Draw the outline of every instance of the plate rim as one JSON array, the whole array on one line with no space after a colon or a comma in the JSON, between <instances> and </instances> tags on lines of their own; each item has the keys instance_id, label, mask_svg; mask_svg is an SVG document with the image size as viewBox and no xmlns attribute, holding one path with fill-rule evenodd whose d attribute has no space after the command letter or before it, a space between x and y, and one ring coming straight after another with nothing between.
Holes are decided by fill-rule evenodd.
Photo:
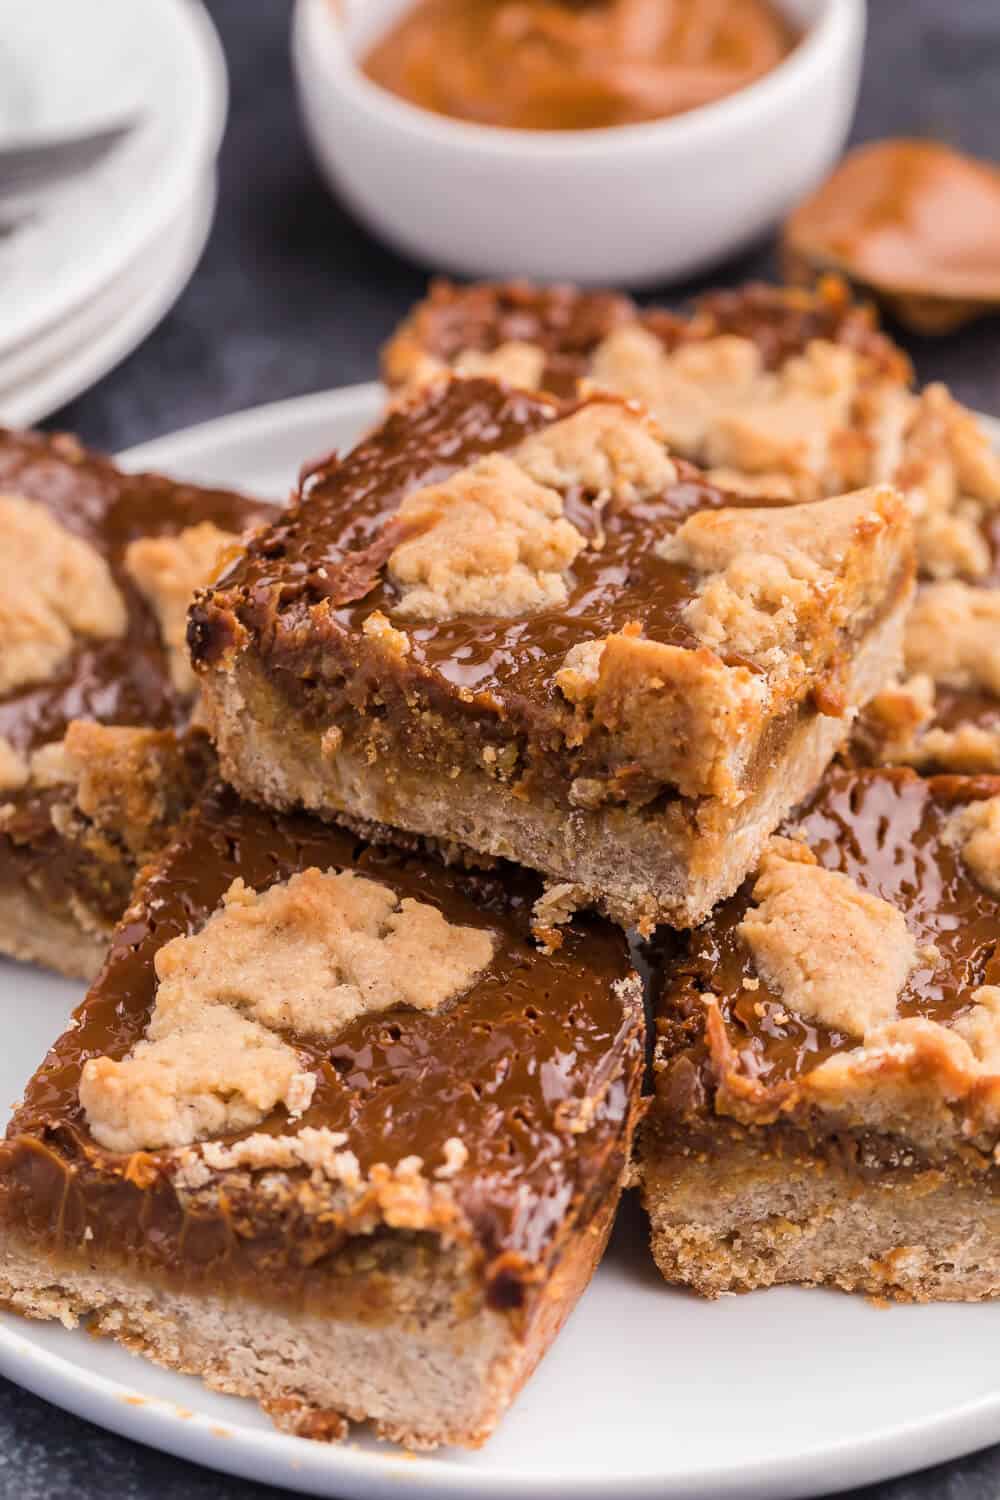
<instances>
[{"instance_id":1,"label":"plate rim","mask_svg":"<svg viewBox=\"0 0 1000 1500\"><path fill-rule=\"evenodd\" d=\"M0 355L12 354L79 310L82 305L100 294L117 275L159 239L176 217L217 156L228 116L229 90L228 72L221 39L202 0L141 0L148 9L158 11L165 26L172 26L193 81L186 94L193 103L191 125L181 149L171 153L153 191L144 199L142 209L126 215L114 235L106 237L100 253L83 258L59 278L59 285L25 298L23 306L0 333Z\"/></svg>"},{"instance_id":2,"label":"plate rim","mask_svg":"<svg viewBox=\"0 0 1000 1500\"><path fill-rule=\"evenodd\" d=\"M834 1438L782 1456L727 1461L700 1468L557 1474L473 1470L448 1458L422 1455L414 1463L396 1448L373 1451L317 1444L286 1434L221 1421L158 1396L141 1396L125 1382L90 1370L31 1340L13 1314L0 1313L0 1373L43 1398L118 1434L216 1470L278 1484L302 1493L376 1500L403 1493L519 1500L529 1491L548 1500L605 1500L611 1485L626 1500L793 1500L794 1496L834 1494L859 1485L877 1482L967 1454L1000 1440L1000 1391L969 1397L932 1415L900 1422L860 1438ZM374 381L268 403L191 426L127 449L116 457L128 469L164 466L196 479L198 461L210 447L239 441L246 432L265 442L268 433L337 416L367 422L379 411L383 388ZM1000 445L1000 420L983 416L986 431ZM669 1457L669 1428L663 1444Z\"/></svg>"}]
</instances>

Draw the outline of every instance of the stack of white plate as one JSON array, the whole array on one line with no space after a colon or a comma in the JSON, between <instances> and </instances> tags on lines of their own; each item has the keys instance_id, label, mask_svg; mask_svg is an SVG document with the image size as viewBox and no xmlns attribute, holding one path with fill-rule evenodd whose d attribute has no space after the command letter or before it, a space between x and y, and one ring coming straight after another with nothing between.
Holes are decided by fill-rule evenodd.
<instances>
[{"instance_id":1,"label":"stack of white plate","mask_svg":"<svg viewBox=\"0 0 1000 1500\"><path fill-rule=\"evenodd\" d=\"M198 0L100 0L99 6L74 0L35 0L5 7L0 43L0 186L4 146L74 134L132 117L137 121L129 136L96 167L72 181L31 201L16 228L0 232L0 423L17 426L36 422L96 382L142 341L178 298L200 258L212 221L215 199L215 161L225 120L227 94L225 65L216 33ZM0 191L0 226L10 216Z\"/></svg>"}]
</instances>

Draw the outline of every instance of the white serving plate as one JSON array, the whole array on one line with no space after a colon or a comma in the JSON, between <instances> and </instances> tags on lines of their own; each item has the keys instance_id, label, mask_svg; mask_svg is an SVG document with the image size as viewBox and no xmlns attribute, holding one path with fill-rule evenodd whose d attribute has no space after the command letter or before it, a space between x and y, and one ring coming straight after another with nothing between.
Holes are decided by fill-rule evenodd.
<instances>
[{"instance_id":1,"label":"white serving plate","mask_svg":"<svg viewBox=\"0 0 1000 1500\"><path fill-rule=\"evenodd\" d=\"M96 383L130 354L155 328L182 294L202 255L214 217L216 186L214 174L202 182L175 222L109 286L75 314L0 361L0 423L15 427L36 424Z\"/></svg>"},{"instance_id":2,"label":"white serving plate","mask_svg":"<svg viewBox=\"0 0 1000 1500\"><path fill-rule=\"evenodd\" d=\"M647 1255L642 1217L632 1201L621 1214L609 1253L569 1324L490 1443L482 1451L413 1457L367 1441L329 1447L278 1434L251 1404L206 1392L196 1380L165 1372L86 1334L0 1315L0 1372L47 1399L116 1432L224 1471L339 1500L374 1500L419 1495L489 1500L731 1500L770 1500L830 1493L947 1459L1000 1439L1000 1304L876 1308L862 1298L786 1288L708 1304L664 1286ZM189 479L240 486L279 498L287 494L303 458L350 445L379 414L380 388L368 385L259 408L147 444L122 456L129 467L163 467ZM81 994L80 987L23 966L0 964L0 1002L12 1019L0 1059L0 1096L12 1103Z\"/></svg>"},{"instance_id":3,"label":"white serving plate","mask_svg":"<svg viewBox=\"0 0 1000 1500\"><path fill-rule=\"evenodd\" d=\"M99 4L68 0L25 0L4 6L0 51L0 146L22 139L71 133L136 114L141 120L131 135L95 169L39 200L30 222L0 241L0 355L18 349L71 316L109 285L174 223L214 162L225 121L227 94L225 65L217 35L199 0L100 0Z\"/></svg>"}]
</instances>

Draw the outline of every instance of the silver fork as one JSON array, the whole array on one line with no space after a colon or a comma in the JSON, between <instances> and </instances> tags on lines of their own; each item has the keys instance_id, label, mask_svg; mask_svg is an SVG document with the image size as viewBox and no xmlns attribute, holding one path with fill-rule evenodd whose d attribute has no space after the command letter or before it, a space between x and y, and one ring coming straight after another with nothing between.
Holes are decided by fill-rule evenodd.
<instances>
[{"instance_id":1,"label":"silver fork","mask_svg":"<svg viewBox=\"0 0 1000 1500\"><path fill-rule=\"evenodd\" d=\"M35 193L58 185L94 167L119 145L135 128L138 119L134 117L81 134L0 147L0 198L25 198Z\"/></svg>"}]
</instances>

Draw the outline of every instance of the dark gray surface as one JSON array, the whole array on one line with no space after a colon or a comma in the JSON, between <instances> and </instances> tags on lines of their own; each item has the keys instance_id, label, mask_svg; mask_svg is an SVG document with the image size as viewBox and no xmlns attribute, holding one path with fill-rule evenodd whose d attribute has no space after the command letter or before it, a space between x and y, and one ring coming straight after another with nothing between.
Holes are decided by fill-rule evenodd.
<instances>
[{"instance_id":1,"label":"dark gray surface","mask_svg":"<svg viewBox=\"0 0 1000 1500\"><path fill-rule=\"evenodd\" d=\"M231 118L222 156L220 210L208 251L186 294L160 328L126 363L46 425L72 428L89 444L115 449L257 403L374 377L378 346L425 285L425 274L373 243L325 194L309 161L296 116L288 66L288 0L209 0L228 53L232 85ZM994 157L1000 156L1000 0L872 0L865 79L855 138L894 133L931 134ZM165 1500L262 1500L276 1491L211 1474L98 1431L0 1380L0 1495L35 1500L161 1497ZM944 341L908 342L923 379L946 378L963 400L1000 413L1000 322L993 320ZM854 1500L994 1500L1000 1493L1000 1449L858 1493ZM769 246L728 265L713 281L735 281L774 270Z\"/></svg>"}]
</instances>

